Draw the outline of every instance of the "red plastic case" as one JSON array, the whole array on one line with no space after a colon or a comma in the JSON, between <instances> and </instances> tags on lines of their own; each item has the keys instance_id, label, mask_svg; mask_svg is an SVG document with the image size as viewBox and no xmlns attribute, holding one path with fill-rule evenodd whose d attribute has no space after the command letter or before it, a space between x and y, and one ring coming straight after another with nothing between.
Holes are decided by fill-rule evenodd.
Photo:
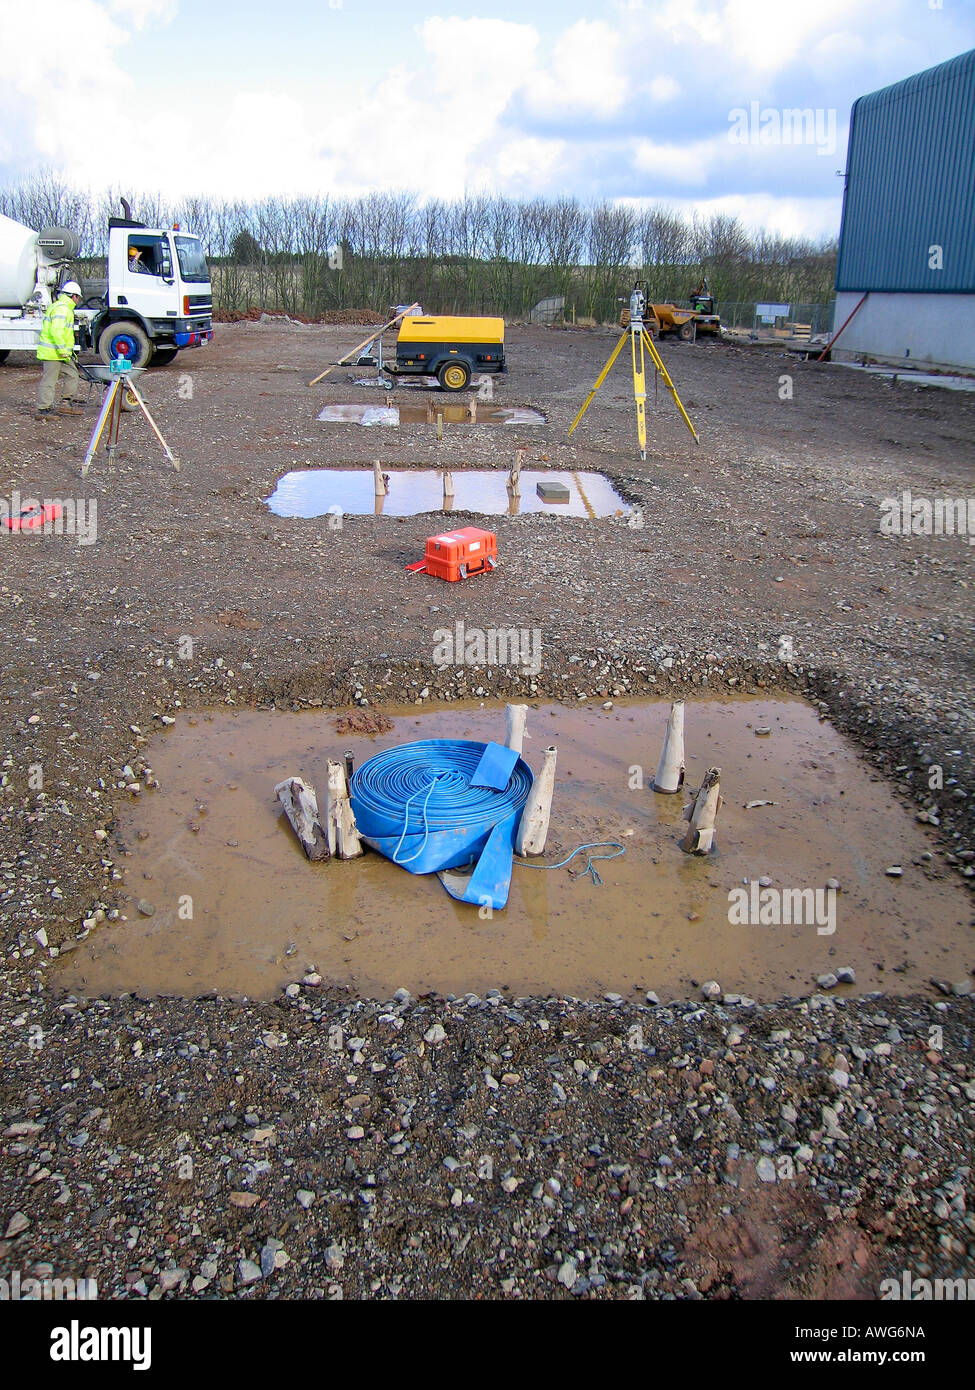
<instances>
[{"instance_id":1,"label":"red plastic case","mask_svg":"<svg viewBox=\"0 0 975 1390\"><path fill-rule=\"evenodd\" d=\"M424 562L425 570L436 577L452 582L493 570L497 564L497 543L495 534L476 527L467 527L452 532L442 533L427 538Z\"/></svg>"}]
</instances>

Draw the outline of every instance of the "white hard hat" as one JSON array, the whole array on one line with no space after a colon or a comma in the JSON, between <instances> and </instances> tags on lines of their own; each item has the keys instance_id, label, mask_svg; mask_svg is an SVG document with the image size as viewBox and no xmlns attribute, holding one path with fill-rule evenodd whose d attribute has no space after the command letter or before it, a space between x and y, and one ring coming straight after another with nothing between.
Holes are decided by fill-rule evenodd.
<instances>
[{"instance_id":1,"label":"white hard hat","mask_svg":"<svg viewBox=\"0 0 975 1390\"><path fill-rule=\"evenodd\" d=\"M81 297L82 293L80 285L75 280L70 280L61 286L60 293Z\"/></svg>"}]
</instances>

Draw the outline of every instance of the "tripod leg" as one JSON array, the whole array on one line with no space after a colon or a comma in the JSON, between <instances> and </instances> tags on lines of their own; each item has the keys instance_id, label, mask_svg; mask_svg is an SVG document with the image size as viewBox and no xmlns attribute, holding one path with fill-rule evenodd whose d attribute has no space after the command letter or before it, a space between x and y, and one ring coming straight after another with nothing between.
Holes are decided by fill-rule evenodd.
<instances>
[{"instance_id":1,"label":"tripod leg","mask_svg":"<svg viewBox=\"0 0 975 1390\"><path fill-rule=\"evenodd\" d=\"M141 409L157 438L167 457L176 471L180 471L180 461L171 451L151 415L145 402L134 383L130 381L128 387Z\"/></svg>"},{"instance_id":2,"label":"tripod leg","mask_svg":"<svg viewBox=\"0 0 975 1390\"><path fill-rule=\"evenodd\" d=\"M634 394L636 403L638 436L641 461L646 459L646 416L645 412L646 398L645 366L643 336L642 332L631 332L631 351L633 368ZM639 338L639 357L637 352Z\"/></svg>"},{"instance_id":3,"label":"tripod leg","mask_svg":"<svg viewBox=\"0 0 975 1390\"><path fill-rule=\"evenodd\" d=\"M102 404L82 467L81 476L86 477L99 443L114 402L114 394L117 388L117 382L112 382L110 388L106 393Z\"/></svg>"},{"instance_id":4,"label":"tripod leg","mask_svg":"<svg viewBox=\"0 0 975 1390\"><path fill-rule=\"evenodd\" d=\"M648 352L663 380L696 443L700 443L697 433L679 397L675 387L657 350L652 340L645 336L645 344Z\"/></svg>"},{"instance_id":5,"label":"tripod leg","mask_svg":"<svg viewBox=\"0 0 975 1390\"><path fill-rule=\"evenodd\" d=\"M106 452L110 461L114 459L117 452L124 397L124 384L118 384L115 389L115 398L113 406L113 411L109 418Z\"/></svg>"},{"instance_id":6,"label":"tripod leg","mask_svg":"<svg viewBox=\"0 0 975 1390\"><path fill-rule=\"evenodd\" d=\"M624 332L583 405L569 428L567 438L571 435L585 413L598 390L603 383L621 350L627 336L627 332Z\"/></svg>"}]
</instances>

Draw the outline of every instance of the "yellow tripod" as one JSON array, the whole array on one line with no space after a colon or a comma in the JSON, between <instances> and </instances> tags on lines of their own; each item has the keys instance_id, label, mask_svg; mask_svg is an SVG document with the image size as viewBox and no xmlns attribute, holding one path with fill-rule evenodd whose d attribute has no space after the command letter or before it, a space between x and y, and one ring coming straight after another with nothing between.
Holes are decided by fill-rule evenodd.
<instances>
[{"instance_id":1,"label":"yellow tripod","mask_svg":"<svg viewBox=\"0 0 975 1390\"><path fill-rule=\"evenodd\" d=\"M641 461L646 459L646 378L645 353L647 353L663 380L696 443L700 443L697 433L679 397L671 379L644 322L646 304L644 291L637 285L630 297L630 321L568 431L568 437L572 434L608 375L627 339L630 339L639 444Z\"/></svg>"}]
</instances>

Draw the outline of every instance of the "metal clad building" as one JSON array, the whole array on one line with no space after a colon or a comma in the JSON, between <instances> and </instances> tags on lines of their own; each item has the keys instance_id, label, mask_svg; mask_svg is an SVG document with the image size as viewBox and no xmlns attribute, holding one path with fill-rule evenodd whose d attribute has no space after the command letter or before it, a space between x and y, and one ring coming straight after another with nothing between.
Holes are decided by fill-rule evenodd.
<instances>
[{"instance_id":1,"label":"metal clad building","mask_svg":"<svg viewBox=\"0 0 975 1390\"><path fill-rule=\"evenodd\" d=\"M852 109L845 194L836 281L837 297L834 327L840 326L864 294L868 296L833 351L837 360L865 359L902 365L975 370L975 50L857 100Z\"/></svg>"}]
</instances>

